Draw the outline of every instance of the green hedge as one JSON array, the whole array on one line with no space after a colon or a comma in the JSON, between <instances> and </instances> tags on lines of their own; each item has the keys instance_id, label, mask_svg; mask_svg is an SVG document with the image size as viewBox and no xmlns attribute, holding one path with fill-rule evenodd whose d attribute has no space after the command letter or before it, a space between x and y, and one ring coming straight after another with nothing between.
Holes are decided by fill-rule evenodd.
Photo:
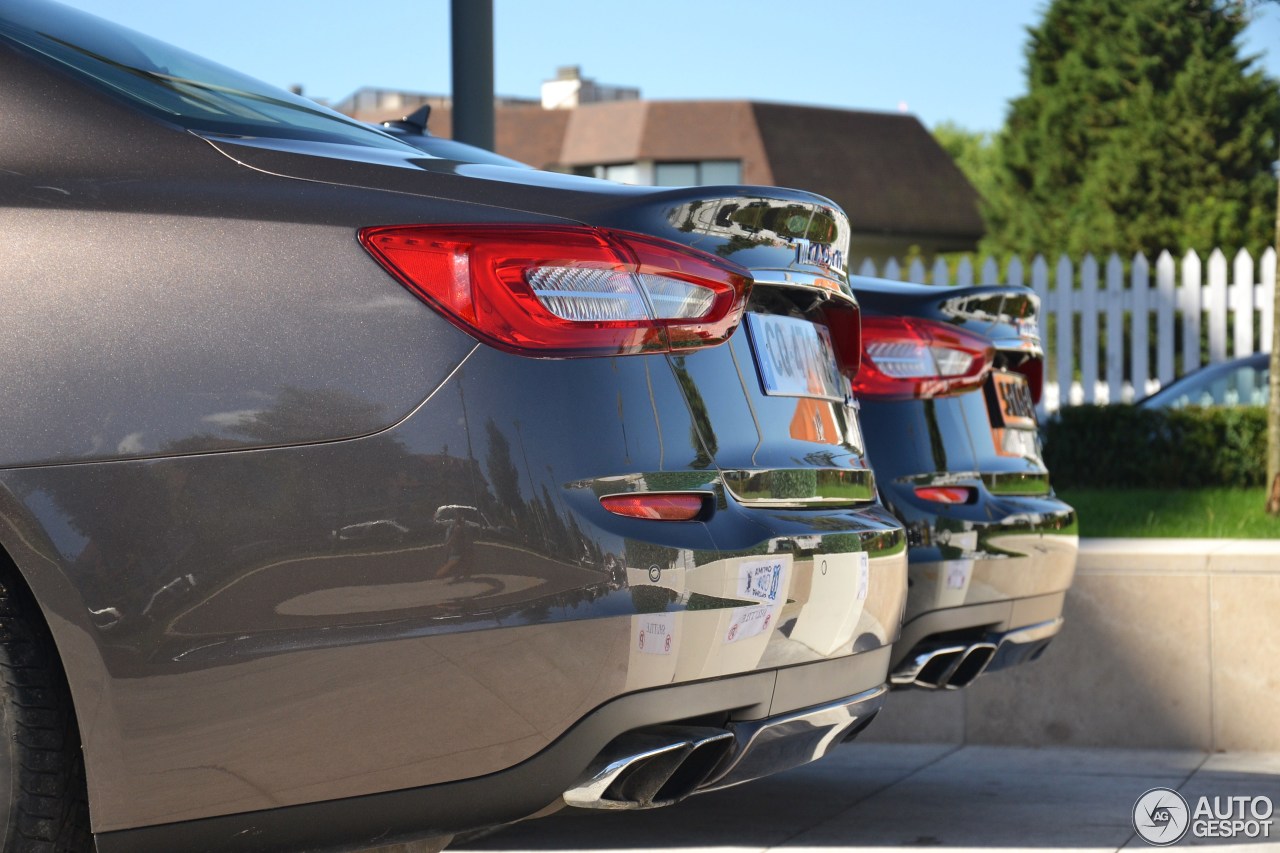
<instances>
[{"instance_id":1,"label":"green hedge","mask_svg":"<svg viewBox=\"0 0 1280 853\"><path fill-rule=\"evenodd\" d=\"M1262 485L1265 478L1266 412L1264 407L1181 408L1168 410L1144 409L1129 405L1069 407L1045 425L1045 458L1055 488L1091 487L1162 488L1248 487Z\"/></svg>"}]
</instances>

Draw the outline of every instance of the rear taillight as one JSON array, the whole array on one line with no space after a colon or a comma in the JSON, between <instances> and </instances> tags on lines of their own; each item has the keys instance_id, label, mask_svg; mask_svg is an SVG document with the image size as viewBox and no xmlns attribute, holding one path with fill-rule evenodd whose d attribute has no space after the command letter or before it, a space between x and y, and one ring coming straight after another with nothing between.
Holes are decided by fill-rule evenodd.
<instances>
[{"instance_id":1,"label":"rear taillight","mask_svg":"<svg viewBox=\"0 0 1280 853\"><path fill-rule=\"evenodd\" d=\"M1031 357L1023 361L1012 369L1026 378L1029 392L1033 402L1038 405L1041 401L1043 389L1043 359L1036 357Z\"/></svg>"},{"instance_id":2,"label":"rear taillight","mask_svg":"<svg viewBox=\"0 0 1280 853\"><path fill-rule=\"evenodd\" d=\"M916 318L869 316L862 317L863 360L853 386L854 393L862 396L897 399L928 398L957 393L980 386L985 380L994 362L995 349L988 339L944 323Z\"/></svg>"},{"instance_id":3,"label":"rear taillight","mask_svg":"<svg viewBox=\"0 0 1280 853\"><path fill-rule=\"evenodd\" d=\"M862 356L861 321L859 308L844 301L830 300L824 306L823 319L830 333L835 356L840 371L851 380L858 374Z\"/></svg>"},{"instance_id":4,"label":"rear taillight","mask_svg":"<svg viewBox=\"0 0 1280 853\"><path fill-rule=\"evenodd\" d=\"M635 234L587 227L512 225L366 227L359 232L360 241L373 257L406 287L467 332L496 347L534 356L615 355L690 349L724 342L739 324L751 283L750 273L739 266L680 245Z\"/></svg>"},{"instance_id":5,"label":"rear taillight","mask_svg":"<svg viewBox=\"0 0 1280 853\"><path fill-rule=\"evenodd\" d=\"M954 486L947 487L916 487L914 491L917 497L925 500L948 505L966 504L972 502L976 497L976 490L970 487Z\"/></svg>"},{"instance_id":6,"label":"rear taillight","mask_svg":"<svg viewBox=\"0 0 1280 853\"><path fill-rule=\"evenodd\" d=\"M600 498L602 506L611 513L628 517L669 521L690 521L699 519L709 505L710 496L691 493L633 493L629 494L605 496Z\"/></svg>"}]
</instances>

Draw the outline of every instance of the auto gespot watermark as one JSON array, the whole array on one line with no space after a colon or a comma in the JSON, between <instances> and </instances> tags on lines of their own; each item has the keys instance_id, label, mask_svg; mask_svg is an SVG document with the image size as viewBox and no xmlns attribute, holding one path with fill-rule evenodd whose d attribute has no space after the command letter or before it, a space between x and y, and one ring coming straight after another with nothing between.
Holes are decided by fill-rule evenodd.
<instances>
[{"instance_id":1,"label":"auto gespot watermark","mask_svg":"<svg viewBox=\"0 0 1280 853\"><path fill-rule=\"evenodd\" d=\"M1271 838L1274 806L1268 796L1200 796L1192 807L1184 797L1173 789L1159 787L1148 790L1134 804L1132 820L1135 831L1146 842L1155 846L1168 846L1176 843L1189 834L1195 838L1231 839L1236 838Z\"/></svg>"}]
</instances>

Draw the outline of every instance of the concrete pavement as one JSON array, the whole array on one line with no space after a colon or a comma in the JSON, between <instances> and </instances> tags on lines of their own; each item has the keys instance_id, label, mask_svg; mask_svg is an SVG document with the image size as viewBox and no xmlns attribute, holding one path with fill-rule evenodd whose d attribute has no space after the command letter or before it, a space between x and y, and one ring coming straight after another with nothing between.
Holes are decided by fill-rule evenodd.
<instances>
[{"instance_id":1,"label":"concrete pavement","mask_svg":"<svg viewBox=\"0 0 1280 853\"><path fill-rule=\"evenodd\" d=\"M517 824L493 835L449 848L475 851L620 850L745 851L849 851L889 847L964 849L1037 849L1104 851L1148 849L1131 828L1131 812L1138 797L1152 787L1163 786L1181 791L1195 805L1195 796L1267 796L1280 808L1280 753L1217 753L1178 751L855 743L822 760L775 777L690 799L674 807L647 812L613 813L564 812L548 818ZM1280 838L1249 842L1245 840L1193 841L1189 836L1177 845L1280 851ZM1273 835L1280 835L1280 810L1272 824Z\"/></svg>"}]
</instances>

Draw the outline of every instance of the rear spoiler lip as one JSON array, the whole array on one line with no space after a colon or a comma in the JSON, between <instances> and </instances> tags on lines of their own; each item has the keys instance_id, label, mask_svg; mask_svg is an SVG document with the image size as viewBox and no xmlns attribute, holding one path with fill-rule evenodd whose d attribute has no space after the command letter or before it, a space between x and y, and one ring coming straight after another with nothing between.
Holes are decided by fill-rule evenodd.
<instances>
[{"instance_id":1,"label":"rear spoiler lip","mask_svg":"<svg viewBox=\"0 0 1280 853\"><path fill-rule=\"evenodd\" d=\"M984 285L959 287L905 283L897 281L854 276L850 280L851 289L866 314L896 315L912 315L954 323L990 339L998 351L1019 352L1038 357L1044 356L1039 324L1040 302L1038 295L1030 289L1014 285ZM1002 298L996 311L976 310L969 303L989 300L994 297ZM1011 303L1020 306L1015 315L1006 310Z\"/></svg>"},{"instance_id":2,"label":"rear spoiler lip","mask_svg":"<svg viewBox=\"0 0 1280 853\"><path fill-rule=\"evenodd\" d=\"M1018 297L1030 305L1034 316L1039 314L1040 304L1039 296L1029 288L1015 285L989 285L963 286L927 285L850 275L848 284L864 305L875 306L873 310L886 314L877 304L883 301L900 300L932 306L938 312L956 313L952 307L957 302L971 297L993 296Z\"/></svg>"}]
</instances>

